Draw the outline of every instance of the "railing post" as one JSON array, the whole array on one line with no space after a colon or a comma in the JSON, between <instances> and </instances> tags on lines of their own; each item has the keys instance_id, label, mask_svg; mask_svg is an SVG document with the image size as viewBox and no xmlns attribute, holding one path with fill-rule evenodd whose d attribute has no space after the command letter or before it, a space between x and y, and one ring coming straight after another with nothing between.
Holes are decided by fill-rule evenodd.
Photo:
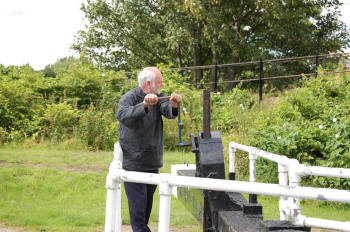
<instances>
[{"instance_id":1,"label":"railing post","mask_svg":"<svg viewBox=\"0 0 350 232\"><path fill-rule=\"evenodd\" d=\"M106 203L106 207L105 228L104 232L121 232L121 186L118 182L113 180L110 174L108 174L106 180L107 196Z\"/></svg>"},{"instance_id":2,"label":"railing post","mask_svg":"<svg viewBox=\"0 0 350 232\"><path fill-rule=\"evenodd\" d=\"M288 215L290 215L289 209L288 206L288 197L285 196L281 196L279 202L280 220L288 220ZM279 185L284 186L288 186L288 167L284 166L285 165L278 164L279 180Z\"/></svg>"},{"instance_id":3,"label":"railing post","mask_svg":"<svg viewBox=\"0 0 350 232\"><path fill-rule=\"evenodd\" d=\"M119 142L114 143L114 158L112 162L109 167L109 172L106 178L107 197L106 202L106 209L105 228L105 232L121 232L122 228L121 207L122 196L121 191L121 185L120 181L114 180L112 176L117 171L121 170L122 168L123 153L121 148Z\"/></svg>"},{"instance_id":4,"label":"railing post","mask_svg":"<svg viewBox=\"0 0 350 232\"><path fill-rule=\"evenodd\" d=\"M214 71L214 90L216 93L217 89L218 76L218 72L217 65L218 64L216 60Z\"/></svg>"},{"instance_id":5,"label":"railing post","mask_svg":"<svg viewBox=\"0 0 350 232\"><path fill-rule=\"evenodd\" d=\"M209 139L211 138L210 125L210 91L208 90L203 90L203 135L204 139Z\"/></svg>"},{"instance_id":6,"label":"railing post","mask_svg":"<svg viewBox=\"0 0 350 232\"><path fill-rule=\"evenodd\" d=\"M163 180L159 185L160 204L159 207L159 218L158 231L161 232L169 232L170 226L170 216L171 202L172 188L166 180Z\"/></svg>"},{"instance_id":7,"label":"railing post","mask_svg":"<svg viewBox=\"0 0 350 232\"><path fill-rule=\"evenodd\" d=\"M256 182L256 162L257 156L251 152L249 152L249 157L250 177L250 182ZM255 194L249 194L249 203L254 204L258 203L257 202L257 195Z\"/></svg>"},{"instance_id":8,"label":"railing post","mask_svg":"<svg viewBox=\"0 0 350 232\"><path fill-rule=\"evenodd\" d=\"M323 56L322 61L322 67L324 71L326 68L326 58L327 57Z\"/></svg>"},{"instance_id":9,"label":"railing post","mask_svg":"<svg viewBox=\"0 0 350 232\"><path fill-rule=\"evenodd\" d=\"M292 165L289 166L289 186L292 187L299 187L300 183L301 177L298 173L299 165L300 165L298 161L295 159L294 158ZM301 199L297 198L289 197L289 205L291 212L291 220L294 222L298 221L299 216L301 215L300 200Z\"/></svg>"},{"instance_id":10,"label":"railing post","mask_svg":"<svg viewBox=\"0 0 350 232\"><path fill-rule=\"evenodd\" d=\"M317 50L316 55L316 78L318 76L318 72L319 60L319 53Z\"/></svg>"},{"instance_id":11,"label":"railing post","mask_svg":"<svg viewBox=\"0 0 350 232\"><path fill-rule=\"evenodd\" d=\"M260 72L259 79L259 102L261 102L263 98L262 99L263 89L263 80L262 82L263 74L263 61L262 57L260 57L259 68L259 74Z\"/></svg>"},{"instance_id":12,"label":"railing post","mask_svg":"<svg viewBox=\"0 0 350 232\"><path fill-rule=\"evenodd\" d=\"M235 157L236 147L229 146L229 180L235 180Z\"/></svg>"}]
</instances>

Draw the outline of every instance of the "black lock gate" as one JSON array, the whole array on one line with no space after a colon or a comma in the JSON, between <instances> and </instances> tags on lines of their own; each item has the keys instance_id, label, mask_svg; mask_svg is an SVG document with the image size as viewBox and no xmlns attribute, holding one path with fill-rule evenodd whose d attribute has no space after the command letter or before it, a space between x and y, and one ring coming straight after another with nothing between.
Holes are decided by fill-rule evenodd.
<instances>
[{"instance_id":1,"label":"black lock gate","mask_svg":"<svg viewBox=\"0 0 350 232\"><path fill-rule=\"evenodd\" d=\"M262 214L262 206L257 203L257 197L254 195L249 195L250 203L239 193L231 193L220 191L203 190L183 188L178 188L178 197L195 217L203 224L203 232L217 231L224 232L246 232L261 231L259 232L272 231L279 232L286 231L290 232L305 231L310 231L310 228L306 227L294 226L288 221L264 221ZM216 131L210 132L210 92L204 89L203 96L203 132L199 132L198 136L191 135L192 152L196 155L196 169L194 173L188 170L179 170L179 175L221 179L225 179L225 166L222 141L220 132Z\"/></svg>"}]
</instances>

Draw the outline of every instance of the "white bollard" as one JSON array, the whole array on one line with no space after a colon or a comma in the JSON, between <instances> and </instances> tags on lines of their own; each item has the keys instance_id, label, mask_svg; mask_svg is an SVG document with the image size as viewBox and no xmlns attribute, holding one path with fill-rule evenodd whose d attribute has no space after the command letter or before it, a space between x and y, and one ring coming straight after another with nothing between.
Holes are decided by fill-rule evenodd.
<instances>
[{"instance_id":1,"label":"white bollard","mask_svg":"<svg viewBox=\"0 0 350 232\"><path fill-rule=\"evenodd\" d=\"M166 178L164 178L159 185L160 204L159 205L159 217L158 232L169 232L170 226L170 216L171 202L172 188L166 180Z\"/></svg>"}]
</instances>

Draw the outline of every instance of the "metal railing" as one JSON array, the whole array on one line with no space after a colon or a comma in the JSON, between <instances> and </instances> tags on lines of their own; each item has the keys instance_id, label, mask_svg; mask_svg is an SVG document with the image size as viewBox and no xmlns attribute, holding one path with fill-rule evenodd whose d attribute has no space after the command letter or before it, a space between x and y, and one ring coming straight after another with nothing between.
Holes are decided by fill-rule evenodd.
<instances>
[{"instance_id":1,"label":"metal railing","mask_svg":"<svg viewBox=\"0 0 350 232\"><path fill-rule=\"evenodd\" d=\"M250 182L256 182L256 159L259 157L272 161L278 164L279 180L279 186L287 186L291 188L296 188L300 186L301 177L309 175L327 177L350 178L350 169L340 168L334 168L315 166L307 166L298 162L298 160L275 154L258 149L257 148L239 144L234 142L230 142L229 147L229 173L235 173L235 168L234 164L236 151L239 150L244 151L249 153ZM344 222L307 217L301 214L300 201L298 198L293 197L281 196L279 202L280 220L286 220L290 219L294 224L303 226L318 227L328 229L332 229L350 231L350 222ZM318 200L329 200L320 191L318 198ZM289 177L289 185L288 182L288 175ZM333 196L337 198L337 195Z\"/></svg>"},{"instance_id":2,"label":"metal railing","mask_svg":"<svg viewBox=\"0 0 350 232\"><path fill-rule=\"evenodd\" d=\"M284 197L289 199L296 198L300 198L350 203L350 191L320 188L301 187L293 181L297 181L297 174L289 186L286 184L272 184L227 180L196 177L179 176L168 174L155 174L122 170L122 150L118 142L114 146L114 158L109 168L109 172L106 179L107 196L106 205L105 232L121 232L122 219L121 218L121 182L124 181L159 185L160 204L159 205L159 217L158 232L169 232L170 222L171 198L173 187L177 186L180 187L197 188L207 190L248 193L251 194L258 194ZM305 225L305 221L308 224L317 223L316 219L311 223L299 214L300 211L296 205L292 210L297 210L293 215L298 215L296 222ZM350 222L340 222L335 228L346 231L350 231ZM230 143L231 153L233 155L232 145ZM257 155L258 150L251 155ZM277 159L286 160L283 157ZM287 164L282 161L283 164ZM324 220L320 222L324 223Z\"/></svg>"}]
</instances>

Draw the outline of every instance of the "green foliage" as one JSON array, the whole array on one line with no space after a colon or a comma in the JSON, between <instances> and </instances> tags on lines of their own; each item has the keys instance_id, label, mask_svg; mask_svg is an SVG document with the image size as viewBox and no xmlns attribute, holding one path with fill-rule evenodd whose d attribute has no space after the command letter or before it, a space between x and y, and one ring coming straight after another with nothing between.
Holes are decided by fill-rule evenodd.
<instances>
[{"instance_id":1,"label":"green foliage","mask_svg":"<svg viewBox=\"0 0 350 232\"><path fill-rule=\"evenodd\" d=\"M38 76L29 66L23 66L18 68L11 67L6 76L0 76L0 125L7 133L9 137L24 137L31 134L31 124L35 117L41 113L43 109L42 105L43 101L40 95L35 90L34 86L37 84L36 79ZM19 132L23 136L16 136Z\"/></svg>"},{"instance_id":2,"label":"green foliage","mask_svg":"<svg viewBox=\"0 0 350 232\"><path fill-rule=\"evenodd\" d=\"M46 65L43 71L44 75L44 77L51 77L55 78L56 76L56 74L52 67L52 65Z\"/></svg>"},{"instance_id":3,"label":"green foliage","mask_svg":"<svg viewBox=\"0 0 350 232\"><path fill-rule=\"evenodd\" d=\"M62 102L64 103L52 104L48 105L44 112L43 116L39 120L39 124L43 131L43 135L47 137L49 136L55 140L67 139L67 136L71 136L73 132L75 126L76 126L80 116L80 112L76 109L74 109L71 105L66 102Z\"/></svg>"},{"instance_id":4,"label":"green foliage","mask_svg":"<svg viewBox=\"0 0 350 232\"><path fill-rule=\"evenodd\" d=\"M61 70L55 78L45 77L43 72L35 72L30 66L15 67L17 66L2 67L0 78L0 126L1 130L0 145L13 141L24 142L26 138L32 137L35 139L60 141L70 139L79 135L91 149L112 149L117 136L117 127L115 115L118 101L124 93L136 85L136 81L128 79L124 71L116 72L98 68L84 60L80 60Z\"/></svg>"},{"instance_id":5,"label":"green foliage","mask_svg":"<svg viewBox=\"0 0 350 232\"><path fill-rule=\"evenodd\" d=\"M189 66L198 66L219 63L234 63L242 61L257 60L261 57L265 59L298 56L308 56L312 54L334 52L348 46L350 42L349 32L344 23L339 20L340 15L339 8L342 3L335 0L313 1L288 1L266 0L261 1L249 0L242 1L204 0L186 0L182 1L170 0L142 1L126 0L101 0L97 1L89 1L81 7L88 22L86 29L79 32L73 48L89 59L107 68L130 71L136 68L147 66L153 66L159 63L174 64L178 67ZM292 74L308 73L314 70L314 66L304 61L280 64L277 68L270 64L264 64L264 70L273 70L273 76ZM253 67L235 67L230 76L231 81L251 76L257 76L259 70ZM198 84L204 76L202 70L193 70L191 83ZM226 80L226 75L219 75L220 79ZM210 75L212 82L215 75Z\"/></svg>"},{"instance_id":6,"label":"green foliage","mask_svg":"<svg viewBox=\"0 0 350 232\"><path fill-rule=\"evenodd\" d=\"M278 154L297 159L304 164L320 166L350 168L350 146L349 142L350 136L350 120L348 116L350 112L349 98L350 90L350 76L342 75L332 76L328 75L319 75L319 77L308 80L304 79L304 87L287 93L285 97L280 100L278 104L265 114L261 115L258 119L255 127L250 130L250 145ZM314 178L313 181L315 185L338 187L349 189L350 183L348 180L330 180L322 178ZM263 160L260 164L264 168L260 171L266 173L273 167L268 163Z\"/></svg>"},{"instance_id":7,"label":"green foliage","mask_svg":"<svg viewBox=\"0 0 350 232\"><path fill-rule=\"evenodd\" d=\"M116 111L120 97L138 84L135 77L128 78L123 70L118 72L98 68L82 59L58 74L56 78L45 78L41 72L36 72L28 66L16 67L12 66L4 68L0 77L0 145L12 142L23 142L28 146L33 146L26 142L31 138L42 141L49 140L57 142L68 141L78 141L90 149L111 150L118 139L118 122L116 118ZM327 76L320 74L318 78L303 81L303 87L285 93L284 97L271 110L262 110L249 90L243 89L239 86L227 93L211 93L211 129L221 131L225 144L231 140L255 146L261 149L294 158L305 164L336 167L349 167L350 160L349 149L350 123L349 116L349 76L342 75L334 76ZM178 72L171 70L168 65L159 65L164 77L164 87L161 91L169 95L173 92L181 94L183 98L181 106L181 120L184 126L182 130L182 140L188 143L191 133L197 135L202 129L203 108L202 91L183 83L187 77ZM164 120L164 149L175 149L179 138L177 120ZM320 186L341 186L346 188L350 185L343 180L333 180L319 178L308 180ZM259 161L263 171L262 179L268 175L268 180L276 182L277 176L270 163ZM242 166L242 177L246 174L243 170L248 161L242 155L238 166Z\"/></svg>"},{"instance_id":8,"label":"green foliage","mask_svg":"<svg viewBox=\"0 0 350 232\"><path fill-rule=\"evenodd\" d=\"M85 141L89 147L93 149L97 149L108 150L113 149L113 145L118 139L118 128L119 124L117 120L115 115L111 109L102 111L97 110L91 105L88 109L84 111L79 121L78 136Z\"/></svg>"}]
</instances>

